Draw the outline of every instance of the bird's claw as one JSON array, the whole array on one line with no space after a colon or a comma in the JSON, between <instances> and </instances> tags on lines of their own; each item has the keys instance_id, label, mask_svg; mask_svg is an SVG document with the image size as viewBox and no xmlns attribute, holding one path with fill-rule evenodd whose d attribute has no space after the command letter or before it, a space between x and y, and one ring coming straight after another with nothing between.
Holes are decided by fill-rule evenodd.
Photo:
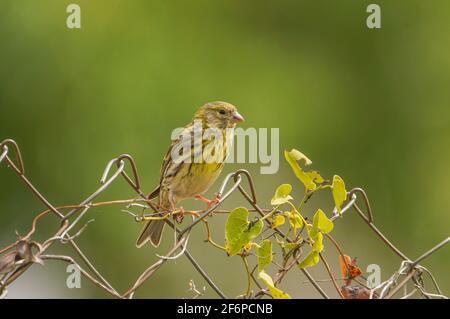
<instances>
[{"instance_id":1,"label":"bird's claw","mask_svg":"<svg viewBox=\"0 0 450 319\"><path fill-rule=\"evenodd\" d=\"M209 210L210 208L214 206L218 203L219 203L220 199L220 194L216 193L216 197L214 199L210 200L204 197L199 195L194 197L199 200L200 200L206 204L206 209L204 210Z\"/></svg>"},{"instance_id":2,"label":"bird's claw","mask_svg":"<svg viewBox=\"0 0 450 319\"><path fill-rule=\"evenodd\" d=\"M174 218L177 223L181 223L183 221L184 217L185 211L183 207L180 207L177 209L178 213L174 215Z\"/></svg>"}]
</instances>

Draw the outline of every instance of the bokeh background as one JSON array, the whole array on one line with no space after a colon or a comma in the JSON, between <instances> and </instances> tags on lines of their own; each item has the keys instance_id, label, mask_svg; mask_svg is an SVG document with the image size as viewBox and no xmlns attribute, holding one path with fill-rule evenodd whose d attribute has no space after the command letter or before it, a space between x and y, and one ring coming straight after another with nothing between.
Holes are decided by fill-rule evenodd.
<instances>
[{"instance_id":1,"label":"bokeh background","mask_svg":"<svg viewBox=\"0 0 450 319\"><path fill-rule=\"evenodd\" d=\"M28 177L56 205L77 203L98 187L102 172L108 160L122 153L129 153L136 159L144 189L150 192L158 181L161 160L168 146L172 129L186 124L197 107L210 100L224 100L236 104L246 119L244 127L280 127L280 149L296 147L313 159L313 167L328 177L339 173L350 187L363 187L370 197L377 226L408 256L415 258L448 235L450 218L450 53L450 3L446 1L376 1L382 7L382 29L370 30L365 25L367 1L342 0L338 1L152 1L76 0L81 7L81 30L71 30L66 27L66 8L70 0L2 0L0 14L0 139L13 138L21 145ZM95 218L79 240L80 245L105 276L122 291L156 258L155 253L164 254L172 240L168 231L160 248L135 248L134 243L141 226L121 212L122 206L92 210L87 218ZM32 216L45 209L2 162L0 169L0 242L2 247L15 240L15 230L23 234L29 229ZM66 289L66 265L48 261L45 267L35 266L10 288L9 297L57 297L62 298L109 297L84 279L81 289ZM336 222L335 236L349 255L358 257L363 270L371 263L380 264L384 280L399 266L399 259L379 241L354 213ZM246 280L241 258L229 258L204 242L204 228L198 227L190 241L191 252L230 297L245 292ZM165 266L136 293L136 297L189 298L188 283L191 278L200 287L207 285L184 257ZM253 172L261 204L267 207L275 187L287 181L295 186L294 195L299 198L303 190L280 155L280 171L274 175L259 175L260 164L228 164L226 173L244 167ZM433 272L446 294L450 293L449 267L450 249L444 248L424 262ZM281 286L295 298L313 298L318 296L297 269ZM122 180L101 196L99 200L132 198L134 194ZM312 200L305 212L310 217L318 206L331 214L332 196L325 194ZM44 239L58 224L48 218L40 224L36 239ZM225 216L213 218L215 240L222 243ZM327 255L334 271L338 273L336 253L328 243ZM234 195L223 206L230 209L245 202L238 195ZM311 271L318 280L326 278L322 264ZM184 208L201 208L197 201L185 201ZM52 253L67 253L67 248L55 246ZM324 283L325 289L335 295L331 283ZM217 296L208 287L206 297Z\"/></svg>"}]
</instances>

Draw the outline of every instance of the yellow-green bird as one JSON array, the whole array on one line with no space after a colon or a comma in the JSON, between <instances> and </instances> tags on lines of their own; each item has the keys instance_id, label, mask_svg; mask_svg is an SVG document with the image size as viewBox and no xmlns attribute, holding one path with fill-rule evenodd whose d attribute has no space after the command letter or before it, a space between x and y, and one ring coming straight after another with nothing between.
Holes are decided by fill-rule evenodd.
<instances>
[{"instance_id":1,"label":"yellow-green bird","mask_svg":"<svg viewBox=\"0 0 450 319\"><path fill-rule=\"evenodd\" d=\"M191 123L184 127L182 134L172 143L164 158L161 168L159 186L147 197L150 199L159 198L159 206L164 210L173 211L180 200L194 197L210 204L212 202L200 196L207 191L221 173L226 158L234 136L234 128L238 122L242 122L244 118L239 114L235 106L226 102L216 101L207 103L197 110ZM143 229L136 243L137 247L141 247L149 240L156 248L160 243L165 222L161 220L148 221ZM178 156L186 145L187 141L189 146L187 154ZM196 143L198 138L200 138L200 143ZM201 127L200 133L198 127Z\"/></svg>"}]
</instances>

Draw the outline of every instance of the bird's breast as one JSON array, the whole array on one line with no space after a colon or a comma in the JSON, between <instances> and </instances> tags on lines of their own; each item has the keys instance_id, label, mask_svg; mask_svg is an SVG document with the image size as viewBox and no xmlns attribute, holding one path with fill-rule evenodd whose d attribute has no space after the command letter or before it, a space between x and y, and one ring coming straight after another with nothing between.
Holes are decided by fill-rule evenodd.
<instances>
[{"instance_id":1,"label":"bird's breast","mask_svg":"<svg viewBox=\"0 0 450 319\"><path fill-rule=\"evenodd\" d=\"M186 166L186 174L180 180L173 184L171 190L178 199L183 199L191 197L202 194L208 190L209 188L215 181L220 174L223 168L223 163L193 163L191 164L182 164Z\"/></svg>"}]
</instances>

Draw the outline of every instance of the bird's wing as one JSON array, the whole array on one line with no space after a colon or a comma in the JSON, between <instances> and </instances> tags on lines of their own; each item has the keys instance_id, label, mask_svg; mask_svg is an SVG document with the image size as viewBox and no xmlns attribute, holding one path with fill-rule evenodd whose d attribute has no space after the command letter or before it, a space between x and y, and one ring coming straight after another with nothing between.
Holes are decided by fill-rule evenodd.
<instances>
[{"instance_id":1,"label":"bird's wing","mask_svg":"<svg viewBox=\"0 0 450 319\"><path fill-rule=\"evenodd\" d=\"M163 159L163 161L160 170L160 178L158 186L146 197L149 199L153 199L157 197L160 193L161 186L165 183L165 178L167 174L167 172L171 162L171 155L173 148L181 142L182 135L181 137L181 135L175 140L173 140L170 146ZM189 125L185 127L189 127Z\"/></svg>"},{"instance_id":2,"label":"bird's wing","mask_svg":"<svg viewBox=\"0 0 450 319\"><path fill-rule=\"evenodd\" d=\"M165 156L161 167L160 178L160 186L170 185L171 180L185 163L193 163L195 154L193 154L194 142L197 138L202 138L201 133L194 130L194 126L192 122L184 127L176 139L172 141L172 142ZM180 154L181 149L189 147L189 151ZM172 158L172 154L174 151L177 155L176 161ZM199 151L201 152L201 148Z\"/></svg>"}]
</instances>

